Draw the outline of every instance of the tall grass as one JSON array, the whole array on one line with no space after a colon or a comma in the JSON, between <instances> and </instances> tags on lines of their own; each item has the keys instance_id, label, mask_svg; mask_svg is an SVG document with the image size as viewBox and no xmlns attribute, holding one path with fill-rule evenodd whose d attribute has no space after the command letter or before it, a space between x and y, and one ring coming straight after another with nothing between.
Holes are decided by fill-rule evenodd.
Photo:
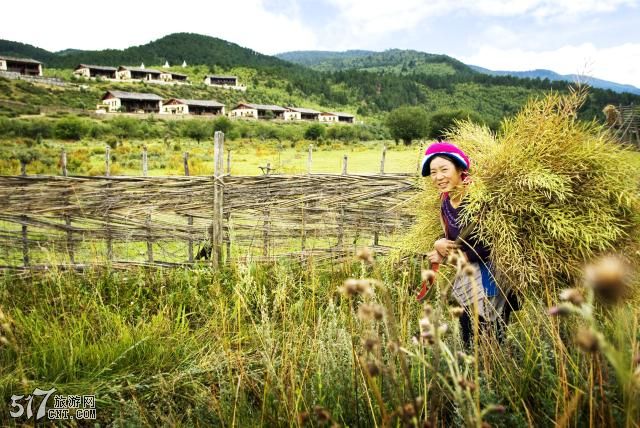
<instances>
[{"instance_id":1,"label":"tall grass","mask_svg":"<svg viewBox=\"0 0 640 428\"><path fill-rule=\"evenodd\" d=\"M0 307L3 319L0 353L0 395L7 401L12 394L27 394L35 388L57 388L57 394L96 394L98 422L138 426L274 426L333 423L348 426L416 425L424 419L438 426L491 424L498 426L545 426L557 421L573 426L635 426L638 414L611 365L600 353L584 354L573 343L575 319L561 321L547 315L547 307L558 300L555 295L529 299L510 327L504 345L481 341L471 354L462 350L455 316L449 313L446 300L447 277L442 277L429 297L428 321L437 326L437 340L433 346L412 338L426 331L424 308L412 297L422 272L418 260L387 260L372 265L362 262L335 265L283 262L267 265L231 265L222 270L93 270L80 273L54 271L28 276L7 272L0 279ZM598 326L622 354L630 371L634 350L638 348L640 310L628 302L612 310L595 310ZM373 287L371 294L344 297L337 290L349 277ZM6 406L0 417L6 423L10 422Z\"/></svg>"}]
</instances>

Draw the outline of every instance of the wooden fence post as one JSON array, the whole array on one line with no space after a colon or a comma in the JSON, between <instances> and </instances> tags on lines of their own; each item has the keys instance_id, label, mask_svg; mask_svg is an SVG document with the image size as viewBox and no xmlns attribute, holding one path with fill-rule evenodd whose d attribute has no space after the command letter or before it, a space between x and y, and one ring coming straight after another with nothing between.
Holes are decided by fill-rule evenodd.
<instances>
[{"instance_id":1,"label":"wooden fence post","mask_svg":"<svg viewBox=\"0 0 640 428\"><path fill-rule=\"evenodd\" d=\"M148 158L147 149L146 145L143 146L142 159L142 168L143 176L146 177L148 176Z\"/></svg>"},{"instance_id":2,"label":"wooden fence post","mask_svg":"<svg viewBox=\"0 0 640 428\"><path fill-rule=\"evenodd\" d=\"M28 218L26 215L22 215L21 218L22 245L23 255L23 264L25 268L29 266L29 260L28 237L28 229L27 224ZM27 176L26 169L26 161L21 159L20 161L21 165L21 176Z\"/></svg>"},{"instance_id":3,"label":"wooden fence post","mask_svg":"<svg viewBox=\"0 0 640 428\"><path fill-rule=\"evenodd\" d=\"M223 181L224 169L223 171L224 135L221 131L216 131L214 135L214 187L213 210L212 239L212 245L211 262L213 267L218 267L222 261L221 253L223 236L223 200L224 196Z\"/></svg>"},{"instance_id":4,"label":"wooden fence post","mask_svg":"<svg viewBox=\"0 0 640 428\"><path fill-rule=\"evenodd\" d=\"M106 146L105 151L105 176L109 177L110 175L110 146Z\"/></svg>"},{"instance_id":5,"label":"wooden fence post","mask_svg":"<svg viewBox=\"0 0 640 428\"><path fill-rule=\"evenodd\" d=\"M270 233L270 186L268 182L265 193L265 204L263 210L263 256L266 258L269 254L270 241L269 243ZM266 176L270 175L271 168L270 163L267 163L266 168Z\"/></svg>"},{"instance_id":6,"label":"wooden fence post","mask_svg":"<svg viewBox=\"0 0 640 428\"><path fill-rule=\"evenodd\" d=\"M193 244L193 216L187 215L187 220L189 232L188 245L188 259L189 263L194 263ZM190 175L188 163L189 153L185 152L183 155L184 171L185 177ZM188 199L191 201L191 198Z\"/></svg>"},{"instance_id":7,"label":"wooden fence post","mask_svg":"<svg viewBox=\"0 0 640 428\"><path fill-rule=\"evenodd\" d=\"M385 166L386 150L387 150L386 145L383 145L382 156L381 160L380 173L382 175L384 175Z\"/></svg>"},{"instance_id":8,"label":"wooden fence post","mask_svg":"<svg viewBox=\"0 0 640 428\"><path fill-rule=\"evenodd\" d=\"M312 168L312 160L313 144L310 144L309 147L308 158L307 169L307 173L310 174L311 174Z\"/></svg>"},{"instance_id":9,"label":"wooden fence post","mask_svg":"<svg viewBox=\"0 0 640 428\"><path fill-rule=\"evenodd\" d=\"M231 240L230 231L231 219L230 221L231 213L228 209L227 212L224 216L224 220L227 226L226 228L227 232L225 235L226 241L226 258L228 264L231 259ZM231 176L231 148L227 152L227 175ZM224 206L223 209L224 212Z\"/></svg>"},{"instance_id":10,"label":"wooden fence post","mask_svg":"<svg viewBox=\"0 0 640 428\"><path fill-rule=\"evenodd\" d=\"M26 161L21 159L20 161L21 169L21 174L22 176L26 176L27 174L26 169L27 163Z\"/></svg>"},{"instance_id":11,"label":"wooden fence post","mask_svg":"<svg viewBox=\"0 0 640 428\"><path fill-rule=\"evenodd\" d=\"M231 169L231 152L230 148L227 152L227 170L226 170L228 175L230 175Z\"/></svg>"},{"instance_id":12,"label":"wooden fence post","mask_svg":"<svg viewBox=\"0 0 640 428\"><path fill-rule=\"evenodd\" d=\"M344 247L344 241L345 219L345 204L342 189L345 187L342 184L340 194L341 198L340 199L340 219L338 231L338 246L342 251ZM347 175L347 167L348 159L347 155L344 155L343 160L342 173L343 177Z\"/></svg>"},{"instance_id":13,"label":"wooden fence post","mask_svg":"<svg viewBox=\"0 0 640 428\"><path fill-rule=\"evenodd\" d=\"M65 178L66 177L68 176L67 165L67 155L65 149L62 149L61 156L61 168L62 174Z\"/></svg>"}]
</instances>

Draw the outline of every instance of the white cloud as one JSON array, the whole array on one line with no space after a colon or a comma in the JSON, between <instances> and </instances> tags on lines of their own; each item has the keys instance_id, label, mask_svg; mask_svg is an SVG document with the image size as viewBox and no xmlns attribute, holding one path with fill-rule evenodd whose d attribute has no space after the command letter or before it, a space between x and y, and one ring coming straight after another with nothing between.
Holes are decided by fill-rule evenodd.
<instances>
[{"instance_id":1,"label":"white cloud","mask_svg":"<svg viewBox=\"0 0 640 428\"><path fill-rule=\"evenodd\" d=\"M590 43L586 43L581 45L565 46L555 50L541 51L531 51L519 49L503 49L490 46L483 46L475 54L460 58L463 62L496 70L522 71L540 68L549 69L561 74L585 74L598 78L640 87L640 43L628 43L611 47L599 48Z\"/></svg>"}]
</instances>

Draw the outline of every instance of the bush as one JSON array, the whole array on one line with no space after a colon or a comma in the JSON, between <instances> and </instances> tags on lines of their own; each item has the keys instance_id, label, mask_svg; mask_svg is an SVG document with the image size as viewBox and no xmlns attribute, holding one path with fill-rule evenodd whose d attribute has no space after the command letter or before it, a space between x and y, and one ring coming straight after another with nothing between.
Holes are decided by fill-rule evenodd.
<instances>
[{"instance_id":1,"label":"bush","mask_svg":"<svg viewBox=\"0 0 640 428\"><path fill-rule=\"evenodd\" d=\"M79 140L86 136L90 129L90 125L87 121L74 116L68 116L61 119L55 124L55 136L60 139L71 140Z\"/></svg>"},{"instance_id":2,"label":"bush","mask_svg":"<svg viewBox=\"0 0 640 428\"><path fill-rule=\"evenodd\" d=\"M316 141L321 139L325 135L326 131L324 125L320 124L313 124L308 127L305 131L304 136L305 139L312 140Z\"/></svg>"},{"instance_id":3,"label":"bush","mask_svg":"<svg viewBox=\"0 0 640 428\"><path fill-rule=\"evenodd\" d=\"M228 134L232 129L233 128L233 124L230 119L224 116L221 116L214 121L213 127L214 131L220 131L224 133L224 134Z\"/></svg>"}]
</instances>

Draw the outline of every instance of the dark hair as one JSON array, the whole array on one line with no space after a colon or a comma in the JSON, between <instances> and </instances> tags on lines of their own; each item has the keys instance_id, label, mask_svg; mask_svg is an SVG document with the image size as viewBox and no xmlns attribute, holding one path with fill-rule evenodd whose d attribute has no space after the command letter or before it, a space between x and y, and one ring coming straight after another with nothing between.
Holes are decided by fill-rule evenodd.
<instances>
[{"instance_id":1,"label":"dark hair","mask_svg":"<svg viewBox=\"0 0 640 428\"><path fill-rule=\"evenodd\" d=\"M430 168L430 164L435 158L440 157L444 159L448 160L453 163L458 173L459 172L463 172L467 169L460 162L460 161L453 156L450 155L445 153L439 153L435 155L429 161L429 166Z\"/></svg>"}]
</instances>

